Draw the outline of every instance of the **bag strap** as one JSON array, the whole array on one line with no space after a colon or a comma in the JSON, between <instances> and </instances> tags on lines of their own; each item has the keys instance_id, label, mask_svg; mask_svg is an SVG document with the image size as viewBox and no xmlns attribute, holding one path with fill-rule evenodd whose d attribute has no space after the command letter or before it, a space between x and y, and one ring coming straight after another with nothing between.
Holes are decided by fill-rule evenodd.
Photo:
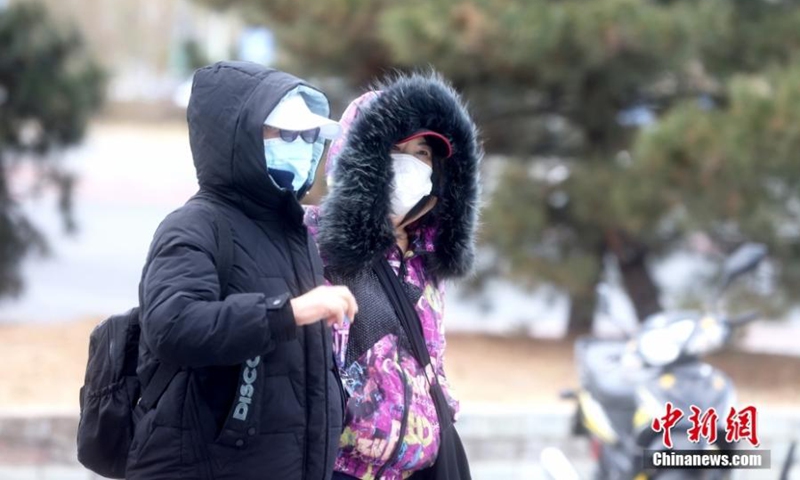
<instances>
[{"instance_id":1,"label":"bag strap","mask_svg":"<svg viewBox=\"0 0 800 480\"><path fill-rule=\"evenodd\" d=\"M431 357L425 342L425 338L419 316L407 296L394 271L386 258L381 257L375 264L373 268L396 313L411 345L412 353L425 370L431 363Z\"/></svg>"},{"instance_id":2,"label":"bag strap","mask_svg":"<svg viewBox=\"0 0 800 480\"><path fill-rule=\"evenodd\" d=\"M232 235L232 226L226 217L220 213L219 209L211 204L209 209L213 217L217 235L217 256L215 264L220 286L220 301L227 296L229 282L233 264L234 245ZM176 374L181 370L180 366L159 362L156 370L142 394L139 403L146 411L155 406ZM142 297L142 287L140 282L140 305Z\"/></svg>"},{"instance_id":3,"label":"bag strap","mask_svg":"<svg viewBox=\"0 0 800 480\"><path fill-rule=\"evenodd\" d=\"M211 209L215 221L218 237L218 254L216 260L216 267L220 285L220 300L226 299L233 264L234 246L232 235L232 227L228 219L216 208Z\"/></svg>"},{"instance_id":4,"label":"bag strap","mask_svg":"<svg viewBox=\"0 0 800 480\"><path fill-rule=\"evenodd\" d=\"M432 364L425 340L421 322L417 313L407 296L396 274L385 258L381 257L375 264L373 268L389 299L411 344L413 354L427 375L427 368Z\"/></svg>"},{"instance_id":5,"label":"bag strap","mask_svg":"<svg viewBox=\"0 0 800 480\"><path fill-rule=\"evenodd\" d=\"M435 407L441 430L443 431L450 428L454 422L450 408L432 364L425 340L421 322L416 310L409 299L396 274L385 258L383 256L372 266L397 314L411 344L413 354L422 367L429 386L429 391ZM428 371L430 367L430 376Z\"/></svg>"}]
</instances>

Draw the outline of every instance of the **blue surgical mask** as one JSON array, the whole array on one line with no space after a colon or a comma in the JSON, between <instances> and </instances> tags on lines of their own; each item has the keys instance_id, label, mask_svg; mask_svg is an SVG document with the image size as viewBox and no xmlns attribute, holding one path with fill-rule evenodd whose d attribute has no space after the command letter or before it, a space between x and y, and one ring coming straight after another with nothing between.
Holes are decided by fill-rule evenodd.
<instances>
[{"instance_id":1,"label":"blue surgical mask","mask_svg":"<svg viewBox=\"0 0 800 480\"><path fill-rule=\"evenodd\" d=\"M268 171L276 171L271 175L278 185L284 188L292 188L296 193L305 185L314 165L313 144L307 143L298 137L294 142L287 142L279 138L264 139L264 145L266 164ZM287 184L289 175L282 174L292 174L291 185Z\"/></svg>"}]
</instances>

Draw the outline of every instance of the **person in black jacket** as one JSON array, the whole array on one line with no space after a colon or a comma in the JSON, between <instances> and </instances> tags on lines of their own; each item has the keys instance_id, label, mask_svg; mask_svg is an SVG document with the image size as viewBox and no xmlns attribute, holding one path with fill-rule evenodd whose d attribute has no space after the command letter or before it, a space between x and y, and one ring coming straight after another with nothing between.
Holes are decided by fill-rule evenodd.
<instances>
[{"instance_id":1,"label":"person in black jacket","mask_svg":"<svg viewBox=\"0 0 800 480\"><path fill-rule=\"evenodd\" d=\"M190 141L200 189L185 205L168 216L157 229L143 273L140 355L138 373L145 387L161 363L181 366L155 407L141 415L128 456L127 479L244 479L329 480L342 426L342 389L333 362L330 326L356 314L355 300L345 287L325 287L319 254L303 223L303 210L298 201L309 189L326 140L338 135L339 125L329 119L328 99L319 91L292 75L245 62L222 62L196 71L187 115ZM226 292L221 292L216 264L220 254L219 229L230 228L233 241L233 263ZM215 224L214 209L228 220L229 226Z\"/></svg>"}]
</instances>

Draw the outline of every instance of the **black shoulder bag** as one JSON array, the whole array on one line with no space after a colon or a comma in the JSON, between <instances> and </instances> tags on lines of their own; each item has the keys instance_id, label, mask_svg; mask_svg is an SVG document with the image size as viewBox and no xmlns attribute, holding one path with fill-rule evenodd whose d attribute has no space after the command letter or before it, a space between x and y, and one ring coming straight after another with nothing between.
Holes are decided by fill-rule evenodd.
<instances>
[{"instance_id":1,"label":"black shoulder bag","mask_svg":"<svg viewBox=\"0 0 800 480\"><path fill-rule=\"evenodd\" d=\"M444 393L432 367L431 359L427 349L419 316L407 296L399 280L386 259L381 257L373 267L386 293L396 312L412 346L412 353L423 368L428 382L430 393L435 405L440 427L440 443L437 458L433 466L414 475L413 479L448 480L472 480L467 457L463 445L454 425L454 420ZM431 378L429 371L434 373Z\"/></svg>"}]
</instances>

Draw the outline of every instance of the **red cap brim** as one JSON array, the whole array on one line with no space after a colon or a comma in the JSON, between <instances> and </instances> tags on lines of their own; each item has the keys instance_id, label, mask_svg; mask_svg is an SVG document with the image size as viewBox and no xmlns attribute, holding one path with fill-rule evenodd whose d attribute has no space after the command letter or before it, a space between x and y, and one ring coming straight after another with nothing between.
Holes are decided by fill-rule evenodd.
<instances>
[{"instance_id":1,"label":"red cap brim","mask_svg":"<svg viewBox=\"0 0 800 480\"><path fill-rule=\"evenodd\" d=\"M450 141L443 135L433 131L429 130L421 130L404 139L400 140L397 144L402 144L421 137L433 137L440 141L445 148L446 153L442 159L446 159L452 156L452 147Z\"/></svg>"}]
</instances>

